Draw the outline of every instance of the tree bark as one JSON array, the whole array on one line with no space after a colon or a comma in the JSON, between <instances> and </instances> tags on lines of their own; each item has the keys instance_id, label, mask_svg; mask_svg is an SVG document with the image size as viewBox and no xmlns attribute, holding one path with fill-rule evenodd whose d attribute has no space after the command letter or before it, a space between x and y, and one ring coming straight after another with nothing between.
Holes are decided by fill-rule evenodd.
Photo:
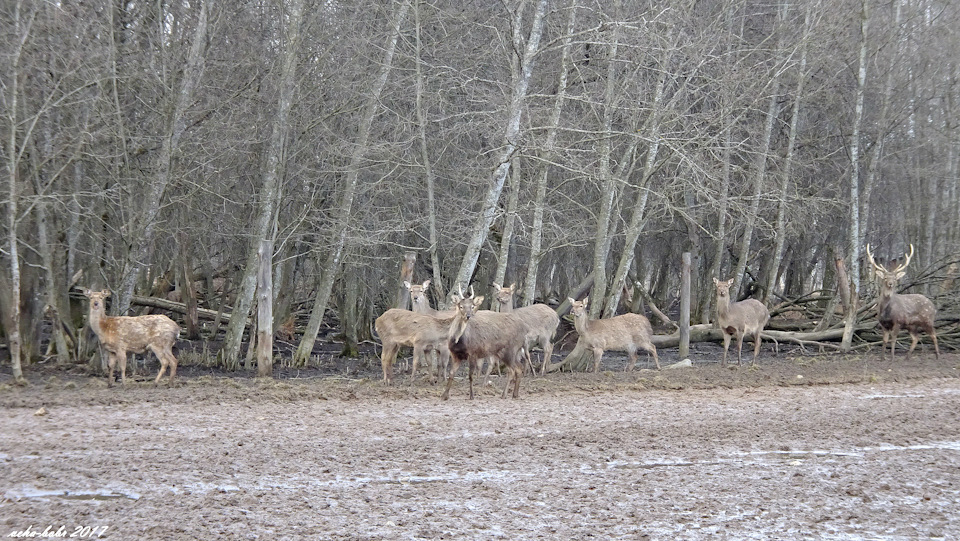
<instances>
[{"instance_id":1,"label":"tree bark","mask_svg":"<svg viewBox=\"0 0 960 541\"><path fill-rule=\"evenodd\" d=\"M292 361L294 366L301 367L306 365L317 337L341 260L349 230L350 220L362 163L368 151L370 132L374 118L380 109L380 99L390 73L402 26L411 4L410 0L404 0L398 8L392 27L392 31L385 48L380 70L364 107L358 133L358 138L347 171L343 196L337 210L337 216L334 230L335 236L330 245L327 256L321 264L322 274L310 319Z\"/></svg>"},{"instance_id":2,"label":"tree bark","mask_svg":"<svg viewBox=\"0 0 960 541\"><path fill-rule=\"evenodd\" d=\"M301 39L300 27L302 18L303 0L291 0L289 7L289 18L281 76L280 92L276 114L273 122L267 157L262 174L262 185L260 193L260 204L250 244L247 248L246 263L237 293L232 314L218 359L221 365L230 370L239 368L239 356L245 321L250 311L256 284L259 243L267 239L272 239L275 223L284 145L288 134L289 126L289 114L292 107L297 81L296 76Z\"/></svg>"},{"instance_id":3,"label":"tree bark","mask_svg":"<svg viewBox=\"0 0 960 541\"><path fill-rule=\"evenodd\" d=\"M534 203L534 213L531 229L531 243L529 259L523 290L522 306L529 306L535 303L539 265L543 257L542 246L546 193L548 178L556 152L556 139L562 111L567 93L570 53L576 22L576 16L578 8L578 0L572 0L566 31L563 37L559 81L544 145L544 152L541 160L543 165L537 181Z\"/></svg>"},{"instance_id":4,"label":"tree bark","mask_svg":"<svg viewBox=\"0 0 960 541\"><path fill-rule=\"evenodd\" d=\"M850 163L849 208L850 216L847 250L851 261L850 275L854 293L859 295L860 287L860 207L861 203L859 166L860 140L860 132L863 115L867 72L867 37L869 25L869 0L861 0L859 56L859 65L856 90L854 118L850 139Z\"/></svg>"},{"instance_id":5,"label":"tree bark","mask_svg":"<svg viewBox=\"0 0 960 541\"><path fill-rule=\"evenodd\" d=\"M532 72L535 54L537 53L546 17L547 0L539 0L535 11L531 29L521 64L522 68L521 75L514 86L504 134L504 145L493 173L490 187L484 199L481 210L467 246L453 286L467 288L476 266L480 253L496 214L497 205L519 142L520 130L520 122ZM515 28L514 32L519 32L520 28Z\"/></svg>"},{"instance_id":6,"label":"tree bark","mask_svg":"<svg viewBox=\"0 0 960 541\"><path fill-rule=\"evenodd\" d=\"M257 343L256 352L258 377L271 377L273 362L273 299L272 286L273 282L272 273L273 240L265 239L260 242L258 253L258 296Z\"/></svg>"},{"instance_id":7,"label":"tree bark","mask_svg":"<svg viewBox=\"0 0 960 541\"><path fill-rule=\"evenodd\" d=\"M142 196L140 211L131 218L130 228L133 233L128 254L123 264L117 298L117 303L114 309L115 313L124 314L128 309L140 272L147 260L150 247L153 242L162 200L172 178L173 156L178 149L180 140L187 129L186 114L200 81L203 71L203 50L207 40L208 16L208 0L201 0L198 19L179 90L175 97L173 110L167 121L167 128L161 143L161 147L157 160L157 175L148 185L146 191Z\"/></svg>"}]
</instances>

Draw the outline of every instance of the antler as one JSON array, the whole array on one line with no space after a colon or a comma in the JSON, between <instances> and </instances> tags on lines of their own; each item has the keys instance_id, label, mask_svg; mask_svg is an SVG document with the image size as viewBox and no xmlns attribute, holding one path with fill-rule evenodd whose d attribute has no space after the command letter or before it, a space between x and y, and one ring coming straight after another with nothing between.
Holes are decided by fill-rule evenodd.
<instances>
[{"instance_id":1,"label":"antler","mask_svg":"<svg viewBox=\"0 0 960 541\"><path fill-rule=\"evenodd\" d=\"M914 246L911 242L910 247L910 253L906 254L906 258L905 262L897 267L893 272L897 273L906 269L910 262L914 254Z\"/></svg>"},{"instance_id":2,"label":"antler","mask_svg":"<svg viewBox=\"0 0 960 541\"><path fill-rule=\"evenodd\" d=\"M870 245L869 242L866 246L866 251L870 262L875 269L883 272L887 272L887 270L876 263L870 249Z\"/></svg>"}]
</instances>

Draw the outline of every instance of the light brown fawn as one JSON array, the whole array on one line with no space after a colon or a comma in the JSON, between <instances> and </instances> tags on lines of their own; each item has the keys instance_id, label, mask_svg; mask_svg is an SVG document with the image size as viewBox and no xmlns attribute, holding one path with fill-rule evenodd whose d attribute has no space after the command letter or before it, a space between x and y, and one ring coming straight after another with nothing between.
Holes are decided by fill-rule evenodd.
<instances>
[{"instance_id":1,"label":"light brown fawn","mask_svg":"<svg viewBox=\"0 0 960 541\"><path fill-rule=\"evenodd\" d=\"M936 315L936 309L931 301L922 294L896 294L899 279L905 275L905 271L914 254L914 247L910 243L910 252L906 255L905 262L893 270L889 270L877 264L873 257L868 243L866 249L869 260L873 267L880 286L880 296L878 302L878 321L883 330L883 355L888 341L892 335L891 352L891 360L894 360L897 337L902 326L911 334L912 343L907 356L912 354L919 340L919 332L923 331L930 335L934 345L937 359L940 356L934 323Z\"/></svg>"},{"instance_id":2,"label":"light brown fawn","mask_svg":"<svg viewBox=\"0 0 960 541\"><path fill-rule=\"evenodd\" d=\"M730 288L734 282L732 278L726 281L720 281L715 276L713 280L716 287L716 295L718 322L723 334L724 352L721 367L726 366L729 345L732 336L737 336L738 356L738 367L742 363L742 346L744 335L749 334L753 336L754 346L754 356L753 363L756 364L761 344L761 333L770 317L769 312L764 304L755 299L747 299L737 302L730 302Z\"/></svg>"},{"instance_id":3,"label":"light brown fawn","mask_svg":"<svg viewBox=\"0 0 960 541\"><path fill-rule=\"evenodd\" d=\"M637 349L643 349L652 355L658 370L660 366L656 348L652 342L652 327L648 319L643 315L631 313L621 315L606 319L590 320L588 313L588 297L580 301L568 298L571 305L571 313L574 317L575 327L584 346L593 352L595 373L599 371L600 361L605 350L626 351L631 361L626 370L633 371L637 360Z\"/></svg>"},{"instance_id":4,"label":"light brown fawn","mask_svg":"<svg viewBox=\"0 0 960 541\"><path fill-rule=\"evenodd\" d=\"M88 321L103 347L108 353L108 386L112 386L114 369L119 362L121 377L121 383L125 385L125 372L128 352L143 353L148 349L156 355L161 365L155 383L159 381L169 366L169 381L174 382L178 361L171 351L179 337L180 329L179 325L167 316L156 314L151 315L110 317L105 315L104 300L111 295L109 289L96 292L84 289L83 293L89 300L89 312Z\"/></svg>"}]
</instances>

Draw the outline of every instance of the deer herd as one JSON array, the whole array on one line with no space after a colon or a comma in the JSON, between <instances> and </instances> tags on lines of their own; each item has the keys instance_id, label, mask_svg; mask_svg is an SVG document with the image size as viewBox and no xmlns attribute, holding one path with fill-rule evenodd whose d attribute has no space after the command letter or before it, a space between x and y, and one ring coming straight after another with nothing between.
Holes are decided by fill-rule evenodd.
<instances>
[{"instance_id":1,"label":"deer herd","mask_svg":"<svg viewBox=\"0 0 960 541\"><path fill-rule=\"evenodd\" d=\"M475 296L471 285L468 295L461 290L451 295L451 309L437 310L430 307L427 294L430 283L428 279L421 284L404 283L410 295L412 310L390 308L375 320L375 330L382 344L381 361L384 382L389 385L393 382L394 365L401 347L413 348L410 382L415 381L418 365L427 363L427 356L431 357L430 379L434 383L445 377L447 381L440 399L447 400L460 364L468 363L469 398L474 399L474 377L487 362L486 385L493 369L504 367L507 379L501 396L517 398L525 364L531 373L536 373L530 353L534 345L544 349L540 375L547 373L553 354L553 342L560 320L556 310L542 303L514 309L515 284L505 287L494 283L495 293L490 310L481 310L485 296ZM165 315L106 317L104 302L111 292L83 290L89 301L88 322L107 354L108 384L112 386L114 369L119 365L121 381L125 383L127 353L153 352L162 365L154 383L159 382L168 367L171 383L176 375L177 360L172 351L181 331L178 324ZM868 244L866 251L879 287L877 318L883 332L883 355L890 341L890 359L894 359L897 337L901 327L909 332L913 341L907 355L915 350L921 330L931 337L937 358L939 351L934 324L936 310L932 302L921 294L897 294L898 282L915 253L912 244L904 262L891 270L875 262ZM599 372L603 352L609 350L625 352L629 358L628 372L635 368L638 350L644 350L652 357L657 369L661 369L650 321L642 315L629 313L605 319L590 320L587 297L580 301L568 297L573 322L583 349L593 356L593 372ZM722 281L714 278L718 326L722 333L724 351L720 366L726 366L729 346L733 336L737 341L737 364L741 365L743 338L750 335L754 345L754 365L759 354L762 332L771 316L764 304L752 298L732 303L730 296L733 279Z\"/></svg>"}]
</instances>

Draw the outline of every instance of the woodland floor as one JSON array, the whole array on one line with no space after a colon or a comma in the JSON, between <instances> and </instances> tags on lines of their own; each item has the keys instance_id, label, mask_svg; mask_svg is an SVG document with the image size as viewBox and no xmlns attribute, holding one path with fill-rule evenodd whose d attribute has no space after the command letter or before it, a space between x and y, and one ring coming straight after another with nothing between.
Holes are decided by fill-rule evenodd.
<instances>
[{"instance_id":1,"label":"woodland floor","mask_svg":"<svg viewBox=\"0 0 960 541\"><path fill-rule=\"evenodd\" d=\"M757 366L719 368L720 346L701 343L691 354L693 368L652 370L641 354L642 369L625 374L623 357L606 354L602 373L560 373L522 379L520 400L499 399L503 377L468 401L466 377L457 378L449 402L439 401L440 387L399 373L392 388L381 384L378 360L344 361L331 356L308 370L276 369L274 380L181 365L176 384L155 386L144 369L125 387L107 388L105 378L37 364L27 368L28 386L13 386L7 365L0 375L0 536L63 526L67 535L105 527L104 539L883 539L960 539L960 354L946 351L938 361L928 349L908 360L901 350L895 362L881 359L877 348L858 355L810 355L782 345L778 355L766 344ZM660 360L664 366L677 361L676 350L665 349Z\"/></svg>"}]
</instances>

